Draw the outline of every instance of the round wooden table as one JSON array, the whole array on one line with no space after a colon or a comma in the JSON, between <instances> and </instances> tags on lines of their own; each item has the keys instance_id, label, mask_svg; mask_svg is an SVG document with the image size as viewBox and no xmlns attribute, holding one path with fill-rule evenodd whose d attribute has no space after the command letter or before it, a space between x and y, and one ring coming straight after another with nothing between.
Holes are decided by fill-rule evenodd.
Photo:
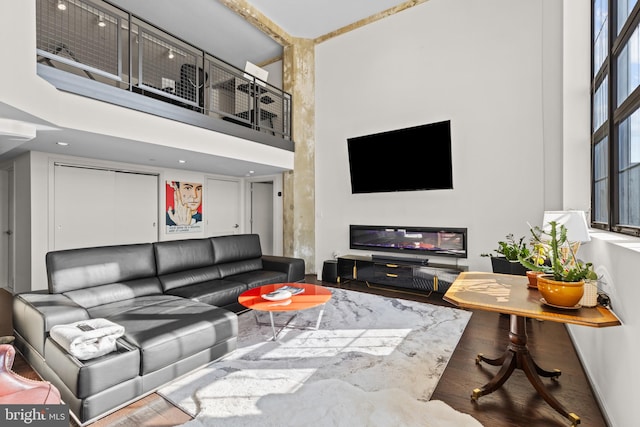
<instances>
[{"instance_id":1,"label":"round wooden table","mask_svg":"<svg viewBox=\"0 0 640 427\"><path fill-rule=\"evenodd\" d=\"M273 312L278 312L297 311L304 310L323 305L330 300L332 294L328 288L318 285L302 283L280 283L266 285L250 289L242 293L238 298L238 302L245 307L252 310L268 312L275 341L277 337L273 316ZM263 298L262 296L285 286L290 286L304 289L304 291L285 300L271 301ZM322 306L317 320L315 329L319 328L320 323L324 310Z\"/></svg>"}]
</instances>

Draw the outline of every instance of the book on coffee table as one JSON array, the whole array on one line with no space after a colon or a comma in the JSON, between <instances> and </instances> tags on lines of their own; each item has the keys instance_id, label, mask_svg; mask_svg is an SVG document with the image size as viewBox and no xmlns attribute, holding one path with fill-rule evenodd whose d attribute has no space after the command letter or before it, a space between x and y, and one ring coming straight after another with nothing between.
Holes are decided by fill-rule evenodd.
<instances>
[{"instance_id":1,"label":"book on coffee table","mask_svg":"<svg viewBox=\"0 0 640 427\"><path fill-rule=\"evenodd\" d=\"M306 290L304 288L290 285L286 285L286 286L280 288L276 291L287 291L291 293L291 295L297 295L302 293Z\"/></svg>"}]
</instances>

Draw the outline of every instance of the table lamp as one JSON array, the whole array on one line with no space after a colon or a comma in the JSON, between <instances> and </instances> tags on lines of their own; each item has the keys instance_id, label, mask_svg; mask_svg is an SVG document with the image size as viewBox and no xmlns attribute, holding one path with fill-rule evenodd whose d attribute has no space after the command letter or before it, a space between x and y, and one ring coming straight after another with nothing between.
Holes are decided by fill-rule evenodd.
<instances>
[{"instance_id":1,"label":"table lamp","mask_svg":"<svg viewBox=\"0 0 640 427\"><path fill-rule=\"evenodd\" d=\"M567 242L573 253L575 255L579 249L581 243L590 241L590 237L586 217L584 211L574 210L569 210L567 211L545 211L543 218L543 231L547 233L550 232L549 222L554 221L559 225L565 225L567 232Z\"/></svg>"},{"instance_id":2,"label":"table lamp","mask_svg":"<svg viewBox=\"0 0 640 427\"><path fill-rule=\"evenodd\" d=\"M572 243L576 242L580 243L590 241L590 239L586 217L584 211L574 210L567 211L545 211L543 218L543 230L548 233L550 230L549 222L554 221L560 225L564 225L567 230L567 240Z\"/></svg>"}]
</instances>

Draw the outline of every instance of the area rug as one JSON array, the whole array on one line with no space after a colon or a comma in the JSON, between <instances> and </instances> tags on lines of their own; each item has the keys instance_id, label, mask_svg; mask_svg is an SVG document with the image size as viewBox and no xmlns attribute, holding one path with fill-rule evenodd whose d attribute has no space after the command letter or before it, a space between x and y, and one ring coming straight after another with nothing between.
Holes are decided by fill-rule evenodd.
<instances>
[{"instance_id":1,"label":"area rug","mask_svg":"<svg viewBox=\"0 0 640 427\"><path fill-rule=\"evenodd\" d=\"M296 313L275 313L275 321L288 325L280 331L275 342L267 313L248 312L239 316L238 349L226 357L175 381L159 390L161 395L195 417L184 427L237 426L348 426L352 427L365 426L476 427L482 425L469 415L458 412L441 401L429 400L470 317L469 312L451 308L339 289L332 289L332 297L325 307L319 329L314 330L321 309L316 308Z\"/></svg>"}]
</instances>

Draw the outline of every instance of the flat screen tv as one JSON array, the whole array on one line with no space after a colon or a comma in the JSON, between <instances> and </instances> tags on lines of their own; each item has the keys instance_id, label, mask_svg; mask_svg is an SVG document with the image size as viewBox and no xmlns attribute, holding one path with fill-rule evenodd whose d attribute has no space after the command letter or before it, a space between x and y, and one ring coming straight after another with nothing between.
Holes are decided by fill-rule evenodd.
<instances>
[{"instance_id":1,"label":"flat screen tv","mask_svg":"<svg viewBox=\"0 0 640 427\"><path fill-rule=\"evenodd\" d=\"M347 140L351 185L352 193L366 193L453 189L450 120L407 128L349 138Z\"/></svg>"},{"instance_id":2,"label":"flat screen tv","mask_svg":"<svg viewBox=\"0 0 640 427\"><path fill-rule=\"evenodd\" d=\"M412 227L390 226L350 225L350 248L359 250L401 253L408 255L442 256L462 258L467 258L467 228Z\"/></svg>"}]
</instances>

